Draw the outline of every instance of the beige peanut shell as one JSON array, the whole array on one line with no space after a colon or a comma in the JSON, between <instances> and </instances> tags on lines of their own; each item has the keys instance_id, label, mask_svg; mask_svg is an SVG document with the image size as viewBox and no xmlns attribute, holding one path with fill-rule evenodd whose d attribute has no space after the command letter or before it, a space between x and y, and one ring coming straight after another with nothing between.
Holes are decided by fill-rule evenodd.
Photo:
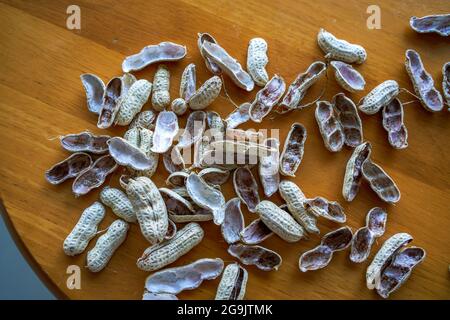
<instances>
[{"instance_id":1,"label":"beige peanut shell","mask_svg":"<svg viewBox=\"0 0 450 320\"><path fill-rule=\"evenodd\" d=\"M306 231L310 233L318 234L321 232L316 225L316 219L309 215L304 205L304 201L306 200L305 196L301 190L296 184L292 182L287 180L280 181L279 190L281 197L285 200L289 210L292 215L298 223L305 228Z\"/></svg>"},{"instance_id":2,"label":"beige peanut shell","mask_svg":"<svg viewBox=\"0 0 450 320\"><path fill-rule=\"evenodd\" d=\"M339 39L329 32L321 28L318 34L317 38L319 47L326 53L325 58L327 59L338 60L349 63L355 63L360 64L364 62L367 58L367 54L365 50L362 46L350 43L344 40Z\"/></svg>"},{"instance_id":3,"label":"beige peanut shell","mask_svg":"<svg viewBox=\"0 0 450 320\"><path fill-rule=\"evenodd\" d=\"M205 108L211 104L218 96L221 90L222 86L222 82L221 78L217 76L213 76L213 77L207 80L190 98L188 102L189 107L193 110L200 110Z\"/></svg>"},{"instance_id":4,"label":"beige peanut shell","mask_svg":"<svg viewBox=\"0 0 450 320\"><path fill-rule=\"evenodd\" d=\"M131 202L143 235L152 244L163 241L168 229L168 216L166 207L163 199L156 185L148 177L138 177L134 179L130 179L126 189L127 194Z\"/></svg>"},{"instance_id":5,"label":"beige peanut shell","mask_svg":"<svg viewBox=\"0 0 450 320\"><path fill-rule=\"evenodd\" d=\"M183 115L187 110L187 106L188 108L186 101L182 98L176 98L178 99L174 99L171 104L171 110L176 114L179 116Z\"/></svg>"},{"instance_id":6,"label":"beige peanut shell","mask_svg":"<svg viewBox=\"0 0 450 320\"><path fill-rule=\"evenodd\" d=\"M99 223L102 221L105 215L105 208L100 202L96 202L84 210L77 223L71 232L67 237L64 242L63 247L64 253L69 256L77 255L83 252L86 248L89 242L96 234Z\"/></svg>"},{"instance_id":7,"label":"beige peanut shell","mask_svg":"<svg viewBox=\"0 0 450 320\"><path fill-rule=\"evenodd\" d=\"M120 105L119 110L115 118L115 124L123 126L131 123L136 114L140 112L143 106L149 98L150 94L152 90L152 85L148 80L142 79L135 82L130 88L127 93L125 97L120 100Z\"/></svg>"},{"instance_id":8,"label":"beige peanut shell","mask_svg":"<svg viewBox=\"0 0 450 320\"><path fill-rule=\"evenodd\" d=\"M387 80L378 85L363 98L361 104L357 107L364 113L370 115L377 113L380 109L392 101L399 93L399 87L398 83L394 80Z\"/></svg>"},{"instance_id":9,"label":"beige peanut shell","mask_svg":"<svg viewBox=\"0 0 450 320\"><path fill-rule=\"evenodd\" d=\"M215 300L241 300L245 297L246 286L248 279L248 273L246 269L241 266L237 263L233 263L226 266L223 272L221 280L218 287L216 295Z\"/></svg>"},{"instance_id":10,"label":"beige peanut shell","mask_svg":"<svg viewBox=\"0 0 450 320\"><path fill-rule=\"evenodd\" d=\"M355 198L359 190L361 182L363 177L362 172L362 165L364 161L370 157L371 151L371 146L370 142L365 142L355 148L352 154L347 163L343 183L342 194L345 200L350 202Z\"/></svg>"},{"instance_id":11,"label":"beige peanut shell","mask_svg":"<svg viewBox=\"0 0 450 320\"><path fill-rule=\"evenodd\" d=\"M132 204L124 192L118 189L107 186L100 192L100 199L103 204L111 208L114 213L120 218L128 222L132 223L136 222L136 215L134 212Z\"/></svg>"},{"instance_id":12,"label":"beige peanut shell","mask_svg":"<svg viewBox=\"0 0 450 320\"><path fill-rule=\"evenodd\" d=\"M168 69L165 65L159 65L155 74L154 78L153 87L153 91L151 99L152 105L155 111L162 111L169 106L170 102L170 95L169 91L170 87L170 73Z\"/></svg>"},{"instance_id":13,"label":"beige peanut shell","mask_svg":"<svg viewBox=\"0 0 450 320\"><path fill-rule=\"evenodd\" d=\"M268 74L265 68L268 62L267 50L268 46L266 41L261 38L252 38L249 43L247 57L247 69L250 75L254 81L257 85L263 87L268 82L269 78Z\"/></svg>"},{"instance_id":14,"label":"beige peanut shell","mask_svg":"<svg viewBox=\"0 0 450 320\"><path fill-rule=\"evenodd\" d=\"M376 287L376 283L379 281L380 275L383 269L387 264L392 256L399 250L413 240L412 236L407 233L397 233L385 241L382 246L373 259L371 263L368 267L366 273L366 284L368 288L372 290Z\"/></svg>"},{"instance_id":15,"label":"beige peanut shell","mask_svg":"<svg viewBox=\"0 0 450 320\"><path fill-rule=\"evenodd\" d=\"M300 240L304 236L305 232L303 229L294 219L289 213L281 209L274 203L266 200L262 200L256 207L256 211L266 226L284 240L288 242L295 242Z\"/></svg>"},{"instance_id":16,"label":"beige peanut shell","mask_svg":"<svg viewBox=\"0 0 450 320\"><path fill-rule=\"evenodd\" d=\"M96 244L94 248L90 250L87 254L87 268L92 272L98 272L105 268L105 267L112 257L112 256L117 249L124 241L126 237L129 228L129 224L122 220L118 219L113 222L109 227L105 234L99 237Z\"/></svg>"},{"instance_id":17,"label":"beige peanut shell","mask_svg":"<svg viewBox=\"0 0 450 320\"><path fill-rule=\"evenodd\" d=\"M175 261L180 257L189 252L193 248L200 243L204 235L203 229L197 223L191 222L177 232L173 238L152 246L146 249L141 257L138 259L137 264L138 268L145 271L153 271L158 270L170 264Z\"/></svg>"}]
</instances>

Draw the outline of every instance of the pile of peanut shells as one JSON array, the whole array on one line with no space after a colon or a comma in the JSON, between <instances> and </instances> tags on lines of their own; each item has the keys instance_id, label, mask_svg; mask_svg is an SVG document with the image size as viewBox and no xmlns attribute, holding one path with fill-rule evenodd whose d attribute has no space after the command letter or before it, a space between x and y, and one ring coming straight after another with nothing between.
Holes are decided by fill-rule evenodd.
<instances>
[{"instance_id":1,"label":"pile of peanut shells","mask_svg":"<svg viewBox=\"0 0 450 320\"><path fill-rule=\"evenodd\" d=\"M363 47L337 38L321 28L317 38L318 44L325 54L325 61L315 61L287 87L280 75L269 76L266 70L268 45L261 37L249 41L246 70L208 33L198 34L198 48L207 68L213 75L197 89L195 64L189 64L182 74L178 98L170 101L170 70L165 64L159 64L152 83L144 79L136 79L132 72L140 70L151 64L182 60L186 55L186 47L168 41L149 46L122 61L123 76L113 78L106 84L94 74L81 74L89 111L98 114L98 128L103 129L116 125L129 127L122 138L84 132L61 136L60 145L72 154L46 171L47 181L56 185L74 177L72 188L75 196L81 196L103 185L108 175L120 171L119 181L123 190L106 186L101 189L98 201L87 207L63 245L64 253L72 257L84 252L90 240L97 235L98 226L106 214L105 205L118 217L98 239L93 249L86 253L87 267L91 272L98 272L105 268L114 253L125 240L130 224L138 224L143 236L151 244L137 260L137 268L146 271L156 271L146 279L143 299L177 299L176 295L182 291L196 289L202 282L222 276L215 299L235 300L244 298L248 275L244 266L253 265L264 271L278 270L282 263L282 256L260 244L274 234L287 242L296 242L312 234L320 234L317 219L327 219L337 224L346 224L346 215L341 205L320 196L306 197L298 185L285 178L294 176L302 161L307 133L303 124L293 123L283 144L276 138L264 137L260 132L238 129L239 125L249 121L260 123L269 115L278 116L308 107L314 103L302 104L302 100L313 85L331 69L343 90L351 92L364 90L366 80L353 66L365 62L367 54ZM362 180L367 180L374 192L386 203L392 204L400 201L400 191L393 179L371 159L371 143L364 140L359 111L369 115L382 111L382 124L392 148L401 149L408 147L408 133L403 120L403 106L398 97L401 89L395 80L387 80L373 88L357 105L343 93L336 94L330 102L316 99L315 118L325 146L331 152L338 152L345 146L354 149L345 169L342 192L344 199L350 202L356 197ZM384 234L387 220L387 210L376 207L367 212L366 225L354 232L344 225L324 235L319 245L299 255L299 269L303 272L324 268L329 264L335 252L350 248L349 259L356 264L367 260L376 238ZM384 242L367 269L367 287L385 299L406 281L414 268L425 258L425 249L405 246L414 239L408 233L396 233ZM223 260L206 258L181 267L165 268L201 242L205 234L200 223L212 220L220 229L224 240L229 244L228 253L238 261L224 266ZM417 96L426 110L435 112L443 109L444 101L416 50L406 50L405 66ZM251 92L255 86L261 87L252 101L239 106L224 119L214 111L203 111L220 95L225 74L240 88ZM450 25L450 15L438 15L411 19L411 27L418 32L435 32L448 37ZM151 179L157 170L160 155L169 174L166 185L158 188ZM443 90L446 103L450 107L450 62L443 67ZM237 196L226 201L220 187L231 179ZM241 205L260 217L246 226ZM184 161L183 151L194 149L194 162L188 167ZM280 206L267 199L278 191L285 203ZM180 130L177 119L189 112L184 130ZM259 195L256 173L264 191L264 200ZM141 111L149 99L153 109Z\"/></svg>"}]
</instances>

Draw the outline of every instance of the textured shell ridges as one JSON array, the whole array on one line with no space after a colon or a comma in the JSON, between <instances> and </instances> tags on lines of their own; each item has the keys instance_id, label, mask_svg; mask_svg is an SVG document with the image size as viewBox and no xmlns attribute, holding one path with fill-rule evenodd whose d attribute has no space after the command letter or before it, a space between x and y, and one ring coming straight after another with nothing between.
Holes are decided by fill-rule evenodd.
<instances>
[{"instance_id":1,"label":"textured shell ridges","mask_svg":"<svg viewBox=\"0 0 450 320\"><path fill-rule=\"evenodd\" d=\"M142 79L135 82L130 88L126 96L120 101L120 105L118 113L115 119L115 123L122 126L130 124L136 114L141 111L142 107L147 101L150 95L152 89L152 85L148 80Z\"/></svg>"},{"instance_id":2,"label":"textured shell ridges","mask_svg":"<svg viewBox=\"0 0 450 320\"><path fill-rule=\"evenodd\" d=\"M294 216L295 220L303 226L308 232L315 233L320 233L320 232L316 225L316 219L310 216L304 206L302 202L306 199L300 188L294 183L290 181L285 180L280 183L279 188L280 193L281 197L285 200L290 212Z\"/></svg>"},{"instance_id":3,"label":"textured shell ridges","mask_svg":"<svg viewBox=\"0 0 450 320\"><path fill-rule=\"evenodd\" d=\"M226 266L223 272L221 280L218 287L216 295L215 300L230 300L234 297L230 297L235 289L238 278L240 272L244 272L242 282L240 285L241 289L238 293L234 300L241 300L244 298L247 280L248 280L248 272L237 263L233 263Z\"/></svg>"},{"instance_id":4,"label":"textured shell ridges","mask_svg":"<svg viewBox=\"0 0 450 320\"><path fill-rule=\"evenodd\" d=\"M129 182L126 190L129 198L132 204L143 235L151 243L157 243L162 241L168 230L168 219L167 210L163 199L156 185L147 177L139 177Z\"/></svg>"},{"instance_id":5,"label":"textured shell ridges","mask_svg":"<svg viewBox=\"0 0 450 320\"><path fill-rule=\"evenodd\" d=\"M98 272L102 270L106 265L109 261L113 255L115 251L124 241L126 237L129 228L129 224L124 221L119 219L113 222L105 233L98 239L96 244L94 248L88 252L87 257L87 265L88 269L92 272Z\"/></svg>"},{"instance_id":6,"label":"textured shell ridges","mask_svg":"<svg viewBox=\"0 0 450 320\"><path fill-rule=\"evenodd\" d=\"M152 271L157 270L175 261L188 252L194 247L200 243L204 235L203 229L196 223L189 223L182 229L177 232L173 238L164 242L152 246L145 250L143 255L137 262L138 268L145 271Z\"/></svg>"},{"instance_id":7,"label":"textured shell ridges","mask_svg":"<svg viewBox=\"0 0 450 320\"><path fill-rule=\"evenodd\" d=\"M73 256L82 253L86 248L90 240L95 236L97 231L98 225L103 219L106 211L103 205L99 202L95 202L94 204L84 210L79 220L71 232L65 240L63 245L63 249L66 255Z\"/></svg>"},{"instance_id":8,"label":"textured shell ridges","mask_svg":"<svg viewBox=\"0 0 450 320\"><path fill-rule=\"evenodd\" d=\"M265 68L268 62L267 50L268 46L266 41L261 38L255 38L250 40L248 50L247 65L247 69L250 75L258 86L264 86L268 82L269 78L268 74Z\"/></svg>"},{"instance_id":9,"label":"textured shell ridges","mask_svg":"<svg viewBox=\"0 0 450 320\"><path fill-rule=\"evenodd\" d=\"M387 240L384 243L373 259L366 272L366 284L369 289L374 289L383 267L387 262L391 256L403 246L413 240L412 236L407 233L397 233Z\"/></svg>"}]
</instances>

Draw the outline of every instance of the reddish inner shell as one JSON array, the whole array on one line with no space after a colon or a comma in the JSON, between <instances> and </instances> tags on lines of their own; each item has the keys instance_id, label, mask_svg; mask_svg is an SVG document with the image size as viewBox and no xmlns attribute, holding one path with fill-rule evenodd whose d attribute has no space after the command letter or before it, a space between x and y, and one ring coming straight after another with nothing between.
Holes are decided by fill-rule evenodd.
<instances>
[{"instance_id":1,"label":"reddish inner shell","mask_svg":"<svg viewBox=\"0 0 450 320\"><path fill-rule=\"evenodd\" d=\"M349 246L352 240L353 236L351 231L348 227L344 227L339 229L338 229L325 235L322 240L321 245L326 246L332 250L333 251L343 250L344 249Z\"/></svg>"}]
</instances>

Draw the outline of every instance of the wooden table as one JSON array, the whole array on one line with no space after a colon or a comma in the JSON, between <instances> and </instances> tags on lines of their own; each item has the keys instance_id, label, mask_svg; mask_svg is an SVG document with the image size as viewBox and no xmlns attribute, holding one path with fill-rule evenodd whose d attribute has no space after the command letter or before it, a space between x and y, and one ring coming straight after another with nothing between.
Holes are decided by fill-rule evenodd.
<instances>
[{"instance_id":1,"label":"wooden table","mask_svg":"<svg viewBox=\"0 0 450 320\"><path fill-rule=\"evenodd\" d=\"M383 80L396 79L402 87L413 90L403 65L406 48L416 48L441 91L441 67L450 57L448 39L435 35L420 35L409 29L409 17L448 12L450 8L448 1L377 1L381 9L381 30L370 30L366 27L367 7L374 1L284 1L282 5L271 1L140 1L130 2L100 1L76 1L81 9L81 30L67 30L66 23L68 1L1 1L0 5L1 28L0 117L0 192L5 208L3 213L22 250L34 268L58 296L77 299L141 299L146 273L135 268L136 260L148 245L136 225L132 226L126 241L117 251L105 270L97 274L90 274L85 267L85 253L73 258L64 256L62 242L78 219L83 209L98 199L98 189L77 199L72 195L70 181L58 186L49 185L44 178L44 170L69 155L59 145L57 136L89 130L95 133L122 135L126 128L118 127L103 131L96 129L96 116L87 111L85 97L79 78L82 73L95 73L105 80L121 73L121 63L124 57L137 52L145 45L168 41L186 45L189 53L183 61L169 64L172 75L171 97L176 98L182 69L189 63L196 62L199 84L210 77L197 49L197 32L209 32L234 56L245 65L248 41L254 37L263 37L269 44L269 74L281 74L288 84L314 61L324 58L316 43L317 32L321 26L339 37L365 46L369 60L357 68L367 81L366 92L350 95L355 102ZM413 273L410 279L392 298L405 299L449 299L450 227L449 115L447 111L431 114L415 102L405 106L405 120L409 133L409 148L398 151L389 146L380 115L362 116L365 138L373 144L373 157L396 181L403 195L398 205L388 205L380 201L365 182L353 203L346 203L341 195L342 181L346 163L352 151L348 148L334 155L325 149L315 121L313 107L272 121L266 119L259 127L248 123L242 128L280 128L282 141L294 120L303 123L308 131L305 155L295 180L309 197L319 195L339 201L345 207L349 226L355 230L363 225L367 211L376 205L387 208L389 215L386 233L374 245L370 259L387 238L398 232L407 232L415 236L412 244L427 249L427 258ZM328 267L320 271L303 273L298 270L299 254L319 244L319 237L315 236L290 245L274 236L263 244L283 256L283 264L278 272L263 272L250 265L246 299L378 299L377 295L365 287L365 272L368 262L357 265L348 260L348 251L337 253ZM216 225L202 222L206 235L202 243L171 266L182 265L204 257L220 257L227 263L233 261ZM197 290L179 294L181 299L213 299L219 280L204 282ZM68 265L81 266L81 290L69 290L66 286ZM256 91L245 93L226 78L226 87L231 97L238 103L252 100ZM234 107L222 96L209 107L226 116ZM324 100L341 91L331 75ZM160 170L153 177L158 186L163 186L167 174L160 162ZM155 65L136 74L140 78L153 79ZM115 218L109 210L99 229L105 229ZM325 234L338 226L320 221L321 232ZM311 101L319 94L321 85L316 85L304 101ZM235 196L229 182L223 190L227 200ZM246 224L256 217L245 211ZM107 182L117 186L117 173ZM405 102L414 99L402 93L401 100ZM281 204L281 198L277 195L272 200ZM96 243L92 240L88 250Z\"/></svg>"}]
</instances>

